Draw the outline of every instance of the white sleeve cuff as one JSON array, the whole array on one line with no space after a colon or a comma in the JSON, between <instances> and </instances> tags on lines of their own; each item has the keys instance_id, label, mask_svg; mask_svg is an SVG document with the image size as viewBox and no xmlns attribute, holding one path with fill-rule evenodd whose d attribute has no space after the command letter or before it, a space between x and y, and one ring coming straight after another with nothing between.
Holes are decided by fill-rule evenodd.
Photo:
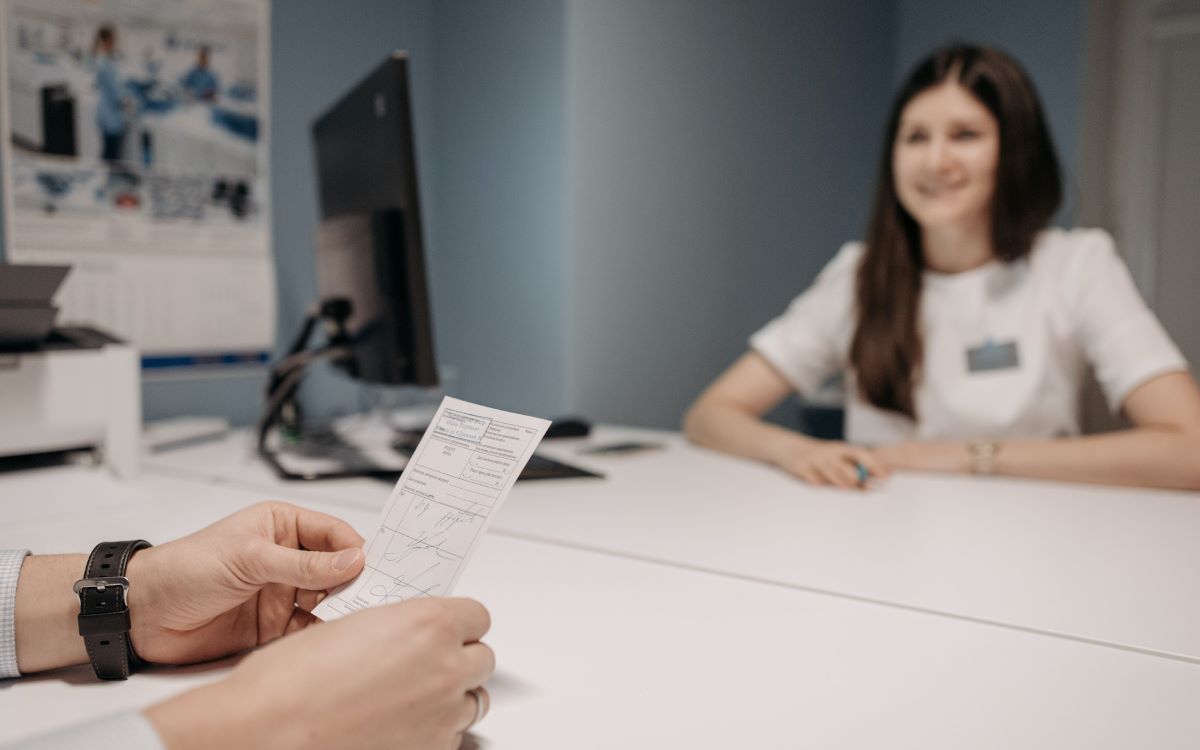
<instances>
[{"instance_id":1,"label":"white sleeve cuff","mask_svg":"<svg viewBox=\"0 0 1200 750\"><path fill-rule=\"evenodd\" d=\"M0 550L0 679L10 678L19 676L16 654L15 631L15 603L17 584L24 558L28 555L28 550Z\"/></svg>"}]
</instances>

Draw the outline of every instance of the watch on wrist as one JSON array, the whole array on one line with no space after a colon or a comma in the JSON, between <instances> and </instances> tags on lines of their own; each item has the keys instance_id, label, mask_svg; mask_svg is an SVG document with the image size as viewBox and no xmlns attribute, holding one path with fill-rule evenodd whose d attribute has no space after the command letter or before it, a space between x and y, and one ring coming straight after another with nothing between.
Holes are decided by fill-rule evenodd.
<instances>
[{"instance_id":1,"label":"watch on wrist","mask_svg":"<svg viewBox=\"0 0 1200 750\"><path fill-rule=\"evenodd\" d=\"M994 474L996 458L1000 448L1000 443L995 441L972 441L967 444L967 448L970 458L971 472L977 474Z\"/></svg>"},{"instance_id":2,"label":"watch on wrist","mask_svg":"<svg viewBox=\"0 0 1200 750\"><path fill-rule=\"evenodd\" d=\"M88 559L83 576L73 587L80 600L78 627L97 678L108 680L122 680L128 677L131 667L142 663L133 650L129 632L131 624L127 600L127 593L130 583L125 574L127 564L134 553L151 545L143 540L104 542L95 547Z\"/></svg>"}]
</instances>

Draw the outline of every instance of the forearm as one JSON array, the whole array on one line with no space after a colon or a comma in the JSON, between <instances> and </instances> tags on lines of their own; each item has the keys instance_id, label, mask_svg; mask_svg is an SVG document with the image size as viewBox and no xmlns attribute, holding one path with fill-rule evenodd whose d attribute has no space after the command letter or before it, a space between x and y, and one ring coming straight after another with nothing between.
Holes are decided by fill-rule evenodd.
<instances>
[{"instance_id":1,"label":"forearm","mask_svg":"<svg viewBox=\"0 0 1200 750\"><path fill-rule=\"evenodd\" d=\"M765 422L759 417L735 406L702 402L695 405L686 415L684 423L684 433L691 442L720 451L753 459L780 466L786 457L800 454L816 445L819 441L782 427Z\"/></svg>"},{"instance_id":2,"label":"forearm","mask_svg":"<svg viewBox=\"0 0 1200 750\"><path fill-rule=\"evenodd\" d=\"M86 663L88 658L84 643L78 632L79 598L73 593L73 585L82 575L86 561L85 555L29 556L23 564L17 586L15 614L16 655L20 672L27 673Z\"/></svg>"},{"instance_id":3,"label":"forearm","mask_svg":"<svg viewBox=\"0 0 1200 750\"><path fill-rule=\"evenodd\" d=\"M1016 441L1003 443L995 459L996 473L1017 476L1087 483L1200 490L1200 433L1160 428L1143 427L1124 431L1076 438L1041 441Z\"/></svg>"}]
</instances>

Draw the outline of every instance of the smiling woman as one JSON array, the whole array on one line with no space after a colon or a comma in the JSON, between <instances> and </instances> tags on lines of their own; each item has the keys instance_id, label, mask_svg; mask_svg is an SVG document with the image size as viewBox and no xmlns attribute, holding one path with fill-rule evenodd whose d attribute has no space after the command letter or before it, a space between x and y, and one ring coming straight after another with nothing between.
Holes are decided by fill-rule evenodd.
<instances>
[{"instance_id":1,"label":"smiling woman","mask_svg":"<svg viewBox=\"0 0 1200 750\"><path fill-rule=\"evenodd\" d=\"M918 65L895 100L887 126L865 257L857 279L859 318L848 356L869 403L916 418L916 381L923 343L916 317L922 296L922 272L953 274L975 269L995 259L1011 263L1030 255L1035 239L1061 201L1061 182L1058 166L1038 97L1023 70L1009 57L988 48L953 46L939 51Z\"/></svg>"},{"instance_id":2,"label":"smiling woman","mask_svg":"<svg viewBox=\"0 0 1200 750\"><path fill-rule=\"evenodd\" d=\"M998 50L954 44L934 52L913 70L896 98L886 127L879 177L865 243L848 243L786 312L751 337L750 350L699 396L685 419L685 433L696 443L773 463L809 483L857 487L897 469L992 473L1115 484L1200 488L1200 393L1183 357L1139 296L1108 235L1101 231L1046 229L1061 199L1061 179L1042 109L1030 79L1016 62ZM760 420L789 392L811 395L826 378L839 372L847 374L847 443L814 440ZM1079 437L1081 388L1090 366L1114 410L1125 411L1135 429L1103 436Z\"/></svg>"},{"instance_id":3,"label":"smiling woman","mask_svg":"<svg viewBox=\"0 0 1200 750\"><path fill-rule=\"evenodd\" d=\"M922 228L924 259L927 267L950 273L962 271L981 265L990 259L990 247L983 240L990 234L989 221L999 155L999 124L986 107L956 80L951 79L916 96L907 106L897 134L892 157L896 191L903 206ZM975 244L963 246L963 240L977 239Z\"/></svg>"}]
</instances>

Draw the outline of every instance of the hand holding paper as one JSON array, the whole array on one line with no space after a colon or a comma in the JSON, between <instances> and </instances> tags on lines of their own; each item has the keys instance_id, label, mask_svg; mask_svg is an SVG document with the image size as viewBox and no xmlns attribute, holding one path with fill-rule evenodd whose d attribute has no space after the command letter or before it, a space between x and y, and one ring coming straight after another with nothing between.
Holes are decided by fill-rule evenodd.
<instances>
[{"instance_id":1,"label":"hand holding paper","mask_svg":"<svg viewBox=\"0 0 1200 750\"><path fill-rule=\"evenodd\" d=\"M317 616L328 621L361 609L419 597L449 595L479 542L548 427L549 421L484 407L447 397L443 401L401 476L382 513L376 532L368 537L365 568L355 580L331 594L312 611Z\"/></svg>"}]
</instances>

